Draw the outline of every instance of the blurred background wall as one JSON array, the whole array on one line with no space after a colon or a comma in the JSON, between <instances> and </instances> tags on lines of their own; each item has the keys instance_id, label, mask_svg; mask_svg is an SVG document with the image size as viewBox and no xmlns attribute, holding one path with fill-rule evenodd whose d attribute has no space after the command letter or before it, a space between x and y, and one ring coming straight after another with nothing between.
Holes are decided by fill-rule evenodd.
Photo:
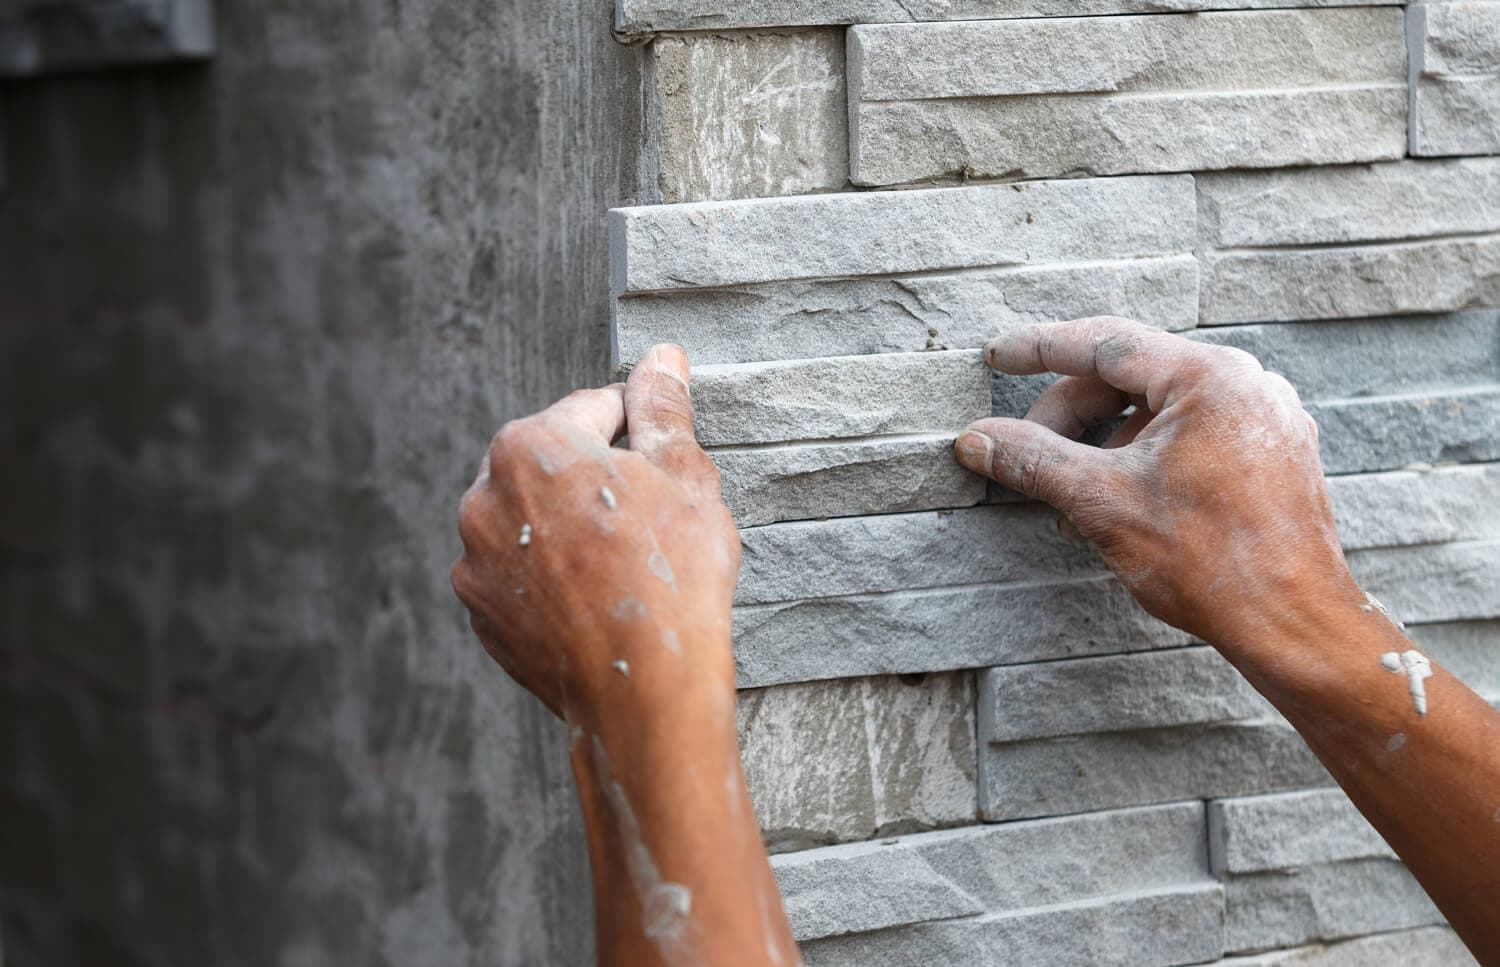
<instances>
[{"instance_id":1,"label":"blurred background wall","mask_svg":"<svg viewBox=\"0 0 1500 967\"><path fill-rule=\"evenodd\" d=\"M392 0L372 3L221 2L218 52L210 62L0 81L0 445L0 928L9 965L575 963L591 950L586 867L560 725L501 676L474 642L448 585L457 501L497 425L605 374L609 344L604 210L638 200L640 53L613 40L609 5L571 0Z\"/></svg>"}]
</instances>

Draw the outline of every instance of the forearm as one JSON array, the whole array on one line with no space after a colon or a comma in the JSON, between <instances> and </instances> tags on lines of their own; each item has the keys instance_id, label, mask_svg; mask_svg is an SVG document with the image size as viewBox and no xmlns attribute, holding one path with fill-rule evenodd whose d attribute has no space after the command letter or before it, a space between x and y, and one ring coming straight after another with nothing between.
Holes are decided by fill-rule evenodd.
<instances>
[{"instance_id":1,"label":"forearm","mask_svg":"<svg viewBox=\"0 0 1500 967\"><path fill-rule=\"evenodd\" d=\"M795 964L797 957L745 786L735 737L732 689L675 684L665 691L659 682L642 686L656 695L636 694L598 703L590 721L574 726L572 760L587 827L595 896L600 964ZM636 686L621 677L622 690Z\"/></svg>"},{"instance_id":2,"label":"forearm","mask_svg":"<svg viewBox=\"0 0 1500 967\"><path fill-rule=\"evenodd\" d=\"M1216 643L1291 722L1357 806L1397 852L1483 964L1500 963L1500 720L1500 713L1435 663L1428 678L1417 672L1418 688L1400 656L1417 649L1350 581L1335 590L1245 622L1242 628Z\"/></svg>"}]
</instances>

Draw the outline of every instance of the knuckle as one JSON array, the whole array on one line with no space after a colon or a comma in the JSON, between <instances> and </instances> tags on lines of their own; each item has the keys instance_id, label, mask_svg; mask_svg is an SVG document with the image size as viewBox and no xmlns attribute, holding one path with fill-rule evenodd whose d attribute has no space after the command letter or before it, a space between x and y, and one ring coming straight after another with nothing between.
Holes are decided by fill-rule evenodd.
<instances>
[{"instance_id":1,"label":"knuckle","mask_svg":"<svg viewBox=\"0 0 1500 967\"><path fill-rule=\"evenodd\" d=\"M491 464L501 464L519 448L525 445L536 434L535 423L528 418L524 418L510 421L500 427L492 439L489 450Z\"/></svg>"}]
</instances>

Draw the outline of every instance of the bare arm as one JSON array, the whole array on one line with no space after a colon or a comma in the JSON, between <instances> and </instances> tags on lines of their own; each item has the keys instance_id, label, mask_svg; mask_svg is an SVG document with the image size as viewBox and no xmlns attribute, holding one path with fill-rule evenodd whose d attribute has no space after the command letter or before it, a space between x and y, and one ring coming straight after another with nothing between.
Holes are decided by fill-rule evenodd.
<instances>
[{"instance_id":1,"label":"bare arm","mask_svg":"<svg viewBox=\"0 0 1500 967\"><path fill-rule=\"evenodd\" d=\"M1102 318L1024 328L990 343L985 354L992 367L1012 375L1052 371L1066 375L1040 396L1025 421L993 419L976 422L957 442L963 464L1059 509L1064 529L1096 544L1114 572L1151 613L1215 646L1287 717L1362 812L1394 848L1481 962L1500 965L1500 714L1443 669L1429 663L1356 585L1340 550L1319 462L1316 428L1285 379L1265 372L1248 353L1196 343L1122 319ZM1115 417L1132 405L1137 408L1102 450L1074 442L1087 427Z\"/></svg>"},{"instance_id":2,"label":"bare arm","mask_svg":"<svg viewBox=\"0 0 1500 967\"><path fill-rule=\"evenodd\" d=\"M454 567L453 583L485 648L507 671L571 725L571 757L589 840L600 964L795 964L799 960L753 815L736 745L730 617L740 553L736 529L720 498L717 472L694 440L687 359L677 347L655 347L624 384L575 393L547 410L501 428L460 511L464 555ZM630 449L610 446L629 431Z\"/></svg>"}]
</instances>

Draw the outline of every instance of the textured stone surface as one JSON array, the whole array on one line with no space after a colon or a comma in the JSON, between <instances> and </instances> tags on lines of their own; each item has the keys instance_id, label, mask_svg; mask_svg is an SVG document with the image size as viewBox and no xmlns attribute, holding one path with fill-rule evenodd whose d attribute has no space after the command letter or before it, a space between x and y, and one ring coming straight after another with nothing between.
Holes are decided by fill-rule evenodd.
<instances>
[{"instance_id":1,"label":"textured stone surface","mask_svg":"<svg viewBox=\"0 0 1500 967\"><path fill-rule=\"evenodd\" d=\"M1413 3L1408 9L1408 39L1410 44L1411 92L1410 137L1412 155L1500 154L1500 5L1474 1L1468 3Z\"/></svg>"},{"instance_id":2,"label":"textured stone surface","mask_svg":"<svg viewBox=\"0 0 1500 967\"><path fill-rule=\"evenodd\" d=\"M654 44L654 90L659 121L659 184L663 203L786 195L842 189L847 183L847 117L844 75L844 39L842 30L818 30L793 33L697 34L659 38Z\"/></svg>"},{"instance_id":3,"label":"textured stone surface","mask_svg":"<svg viewBox=\"0 0 1500 967\"><path fill-rule=\"evenodd\" d=\"M1291 950L1228 958L1217 963L1219 967L1392 967L1477 967L1477 963L1451 929L1444 927L1426 927L1419 929L1386 933L1325 945L1302 947Z\"/></svg>"},{"instance_id":4,"label":"textured stone surface","mask_svg":"<svg viewBox=\"0 0 1500 967\"><path fill-rule=\"evenodd\" d=\"M960 466L953 453L953 435L939 435L801 444L797 446L715 450L710 454L720 472L722 496L741 528L772 522L971 506L986 498L986 480Z\"/></svg>"},{"instance_id":5,"label":"textured stone surface","mask_svg":"<svg viewBox=\"0 0 1500 967\"><path fill-rule=\"evenodd\" d=\"M1407 465L1459 461L1487 461L1500 459L1500 385L1492 384L1470 390L1390 396L1332 402L1309 402L1304 405L1319 425L1321 458L1326 473L1349 473L1399 468Z\"/></svg>"},{"instance_id":6,"label":"textured stone surface","mask_svg":"<svg viewBox=\"0 0 1500 967\"><path fill-rule=\"evenodd\" d=\"M955 433L990 411L990 373L977 350L956 350L943 352L888 354L694 367L692 377L697 439L706 447L904 434Z\"/></svg>"},{"instance_id":7,"label":"textured stone surface","mask_svg":"<svg viewBox=\"0 0 1500 967\"><path fill-rule=\"evenodd\" d=\"M849 42L851 179L858 185L884 185L960 177L1031 177L1319 164L1399 158L1405 153L1407 96L1401 13L1394 9L1358 8L1339 10L1287 10L1172 16L998 20L948 24L896 24L853 27Z\"/></svg>"},{"instance_id":8,"label":"textured stone surface","mask_svg":"<svg viewBox=\"0 0 1500 967\"><path fill-rule=\"evenodd\" d=\"M1263 717L1273 713L1272 707L1212 647L1202 646L1138 654L1116 655L1000 667L981 671L978 681L978 727L982 742L998 743L1076 734L1149 729Z\"/></svg>"},{"instance_id":9,"label":"textured stone surface","mask_svg":"<svg viewBox=\"0 0 1500 967\"><path fill-rule=\"evenodd\" d=\"M11 3L0 11L0 78L208 58L215 50L214 0L34 0L22 3Z\"/></svg>"},{"instance_id":10,"label":"textured stone surface","mask_svg":"<svg viewBox=\"0 0 1500 967\"><path fill-rule=\"evenodd\" d=\"M967 667L984 667L1165 648L1188 643L1190 638L1147 615L1112 577L1102 575L1041 582L982 584L812 598L736 607L735 615L736 666L741 687L847 676L915 672ZM1500 541L1469 541L1430 546L1359 550L1347 555L1356 578L1409 623L1431 623L1500 617L1500 586L1492 577L1500 562Z\"/></svg>"},{"instance_id":11,"label":"textured stone surface","mask_svg":"<svg viewBox=\"0 0 1500 967\"><path fill-rule=\"evenodd\" d=\"M1234 346L1256 355L1267 369L1285 376L1298 390L1304 401L1410 394L1494 383L1500 371L1500 310L1484 309L1447 316L1356 320L1328 320L1287 325L1252 325L1196 330L1190 337L1215 344Z\"/></svg>"},{"instance_id":12,"label":"textured stone surface","mask_svg":"<svg viewBox=\"0 0 1500 967\"><path fill-rule=\"evenodd\" d=\"M976 348L1009 326L1110 313L1126 315L1166 330L1187 330L1197 323L1198 267L1191 255L966 270L952 273L814 282L777 282L720 289L675 291L619 299L614 310L620 360L633 361L653 344L672 341L684 346L694 363L720 363L923 350L930 348Z\"/></svg>"},{"instance_id":13,"label":"textured stone surface","mask_svg":"<svg viewBox=\"0 0 1500 967\"><path fill-rule=\"evenodd\" d=\"M985 912L1069 903L1115 893L1164 888L1205 877L1203 806L1197 802L921 834L890 841L834 847L778 857L772 862L797 939L804 940Z\"/></svg>"},{"instance_id":14,"label":"textured stone surface","mask_svg":"<svg viewBox=\"0 0 1500 967\"><path fill-rule=\"evenodd\" d=\"M1500 464L1332 477L1327 484L1341 541L1346 550L1399 546L1455 540L1500 539L1500 514L1482 512L1481 508L1500 507Z\"/></svg>"},{"instance_id":15,"label":"textured stone surface","mask_svg":"<svg viewBox=\"0 0 1500 967\"><path fill-rule=\"evenodd\" d=\"M979 918L943 921L810 942L802 947L808 967L828 965L911 967L928 967L939 964L1005 964L1020 967L1162 967L1214 959L1222 951L1223 891L1219 884L1187 882L1169 890L1118 895L1071 904L988 915Z\"/></svg>"},{"instance_id":16,"label":"textured stone surface","mask_svg":"<svg viewBox=\"0 0 1500 967\"><path fill-rule=\"evenodd\" d=\"M979 796L981 815L995 821L1071 813L1198 798L1217 798L1332 784L1326 772L1295 731L1277 716L1264 720L1086 735L982 746L979 758Z\"/></svg>"},{"instance_id":17,"label":"textured stone surface","mask_svg":"<svg viewBox=\"0 0 1500 967\"><path fill-rule=\"evenodd\" d=\"M1371 858L1392 858L1396 855L1340 789L1323 789L1219 800L1209 804L1209 838L1211 862L1215 875L1273 872L1341 861Z\"/></svg>"},{"instance_id":18,"label":"textured stone surface","mask_svg":"<svg viewBox=\"0 0 1500 967\"><path fill-rule=\"evenodd\" d=\"M1278 246L1410 239L1415 237L1500 231L1500 158L1476 158L1452 160L1402 162L1258 172L1210 173L1194 178L1198 189L1200 238L1204 244L1222 248Z\"/></svg>"},{"instance_id":19,"label":"textured stone surface","mask_svg":"<svg viewBox=\"0 0 1500 967\"><path fill-rule=\"evenodd\" d=\"M976 808L973 682L966 672L904 678L872 678L777 687L740 693L737 711L744 772L764 838L774 852L974 822Z\"/></svg>"},{"instance_id":20,"label":"textured stone surface","mask_svg":"<svg viewBox=\"0 0 1500 967\"><path fill-rule=\"evenodd\" d=\"M1259 950L1442 923L1442 917L1408 871L1398 861L1383 859L1367 859L1311 867L1293 872L1253 874L1229 878L1225 884L1225 926L1226 950L1234 952Z\"/></svg>"},{"instance_id":21,"label":"textured stone surface","mask_svg":"<svg viewBox=\"0 0 1500 967\"><path fill-rule=\"evenodd\" d=\"M1189 637L1150 617L1111 576L1048 584L985 585L815 599L736 608L734 621L737 677L741 687L855 675L918 672L942 668L977 667L1187 644Z\"/></svg>"},{"instance_id":22,"label":"textured stone surface","mask_svg":"<svg viewBox=\"0 0 1500 967\"><path fill-rule=\"evenodd\" d=\"M611 276L616 294L779 281L1184 253L1191 250L1196 214L1191 177L1138 177L1097 180L1074 180L926 191L823 195L616 209L610 212Z\"/></svg>"},{"instance_id":23,"label":"textured stone surface","mask_svg":"<svg viewBox=\"0 0 1500 967\"><path fill-rule=\"evenodd\" d=\"M1492 234L1463 238L1402 242L1371 246L1294 248L1210 253L1202 258L1200 323L1206 325L1250 322L1447 312L1500 303L1500 235Z\"/></svg>"},{"instance_id":24,"label":"textured stone surface","mask_svg":"<svg viewBox=\"0 0 1500 967\"><path fill-rule=\"evenodd\" d=\"M753 3L727 4L717 0L616 0L617 28L625 33L677 30L709 30L725 28L833 24L1055 17L1129 13L1133 14L1222 9L1372 5L1363 0L759 0ZM1392 3L1396 0L1375 0L1379 3Z\"/></svg>"}]
</instances>

